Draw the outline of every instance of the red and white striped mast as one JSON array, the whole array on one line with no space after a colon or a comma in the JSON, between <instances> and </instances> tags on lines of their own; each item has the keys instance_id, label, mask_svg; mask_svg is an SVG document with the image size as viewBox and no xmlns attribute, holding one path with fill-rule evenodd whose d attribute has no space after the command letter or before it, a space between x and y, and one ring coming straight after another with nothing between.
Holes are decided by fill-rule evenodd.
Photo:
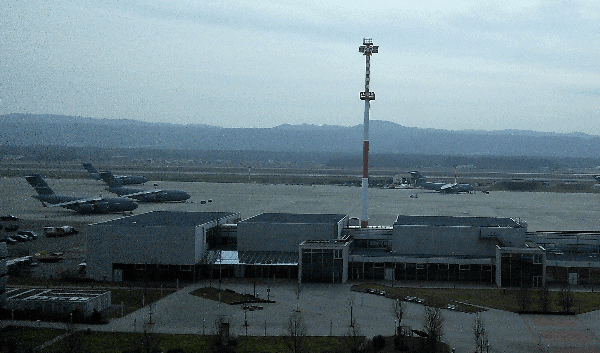
<instances>
[{"instance_id":1,"label":"red and white striped mast","mask_svg":"<svg viewBox=\"0 0 600 353\"><path fill-rule=\"evenodd\" d=\"M364 118L363 160L362 193L362 203L361 226L363 229L368 227L368 165L369 147L369 117L370 101L375 99L375 93L369 90L370 78L370 56L374 53L378 53L378 46L374 46L373 43L372 38L363 38L363 45L359 47L359 51L365 55L366 61L365 92L360 92L360 99L365 101Z\"/></svg>"}]
</instances>

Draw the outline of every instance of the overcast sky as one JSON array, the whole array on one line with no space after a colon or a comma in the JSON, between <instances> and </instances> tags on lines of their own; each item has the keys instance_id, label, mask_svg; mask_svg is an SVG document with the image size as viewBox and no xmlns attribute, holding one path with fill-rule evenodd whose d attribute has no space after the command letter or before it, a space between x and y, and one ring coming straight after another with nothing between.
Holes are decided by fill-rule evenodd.
<instances>
[{"instance_id":1,"label":"overcast sky","mask_svg":"<svg viewBox=\"0 0 600 353\"><path fill-rule=\"evenodd\" d=\"M399 1L225 0L212 1L154 0L127 1L119 0L62 1L4 0L0 2L0 114L23 112L46 113L188 124L201 123L227 127L272 127L280 124L355 125L363 122L364 102L359 100L359 92L364 91L365 59L357 50L365 36L381 47L371 60L371 90L377 94L371 105L371 119L392 121L402 125L421 128L502 130L509 129L600 134L600 3L596 1L455 1L403 2Z\"/></svg>"}]
</instances>

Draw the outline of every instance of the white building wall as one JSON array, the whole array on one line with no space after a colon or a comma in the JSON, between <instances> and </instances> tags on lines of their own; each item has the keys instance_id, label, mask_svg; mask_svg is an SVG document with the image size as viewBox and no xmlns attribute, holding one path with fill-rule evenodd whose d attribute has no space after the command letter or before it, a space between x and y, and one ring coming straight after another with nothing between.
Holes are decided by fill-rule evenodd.
<instances>
[{"instance_id":1,"label":"white building wall","mask_svg":"<svg viewBox=\"0 0 600 353\"><path fill-rule=\"evenodd\" d=\"M3 308L6 301L6 293L7 271L6 261L7 255L7 243L4 242L0 242L0 308Z\"/></svg>"},{"instance_id":2,"label":"white building wall","mask_svg":"<svg viewBox=\"0 0 600 353\"><path fill-rule=\"evenodd\" d=\"M112 280L112 263L137 264L192 265L196 263L196 229L188 227L163 226L153 227L123 227L98 225L89 229L88 236L87 277L98 280Z\"/></svg>"},{"instance_id":3,"label":"white building wall","mask_svg":"<svg viewBox=\"0 0 600 353\"><path fill-rule=\"evenodd\" d=\"M78 300L72 300L68 297L62 296L52 296L52 293L49 294L50 298L36 298L35 296L22 299L7 299L5 309L10 310L35 311L45 314L67 315L75 310L79 310L86 317L90 316L94 310L101 312L107 309L111 306L111 291L91 295L85 290L73 290L72 296Z\"/></svg>"},{"instance_id":4,"label":"white building wall","mask_svg":"<svg viewBox=\"0 0 600 353\"><path fill-rule=\"evenodd\" d=\"M211 228L205 225L197 226L194 231L194 246L195 250L194 255L194 264L200 261L204 255L207 249L207 244L206 240L207 236L206 237L207 228Z\"/></svg>"},{"instance_id":5,"label":"white building wall","mask_svg":"<svg viewBox=\"0 0 600 353\"><path fill-rule=\"evenodd\" d=\"M393 251L405 255L426 255L449 256L474 255L495 257L495 249L496 241L493 239L480 239L480 228L458 226L452 227L440 227L416 225L395 225L393 230L392 245Z\"/></svg>"},{"instance_id":6,"label":"white building wall","mask_svg":"<svg viewBox=\"0 0 600 353\"><path fill-rule=\"evenodd\" d=\"M338 236L338 224L314 224L300 223L296 224L284 223L250 222L242 222L238 223L237 238L237 245L238 251L273 251L296 252L300 243L307 240L323 240L336 239Z\"/></svg>"}]
</instances>

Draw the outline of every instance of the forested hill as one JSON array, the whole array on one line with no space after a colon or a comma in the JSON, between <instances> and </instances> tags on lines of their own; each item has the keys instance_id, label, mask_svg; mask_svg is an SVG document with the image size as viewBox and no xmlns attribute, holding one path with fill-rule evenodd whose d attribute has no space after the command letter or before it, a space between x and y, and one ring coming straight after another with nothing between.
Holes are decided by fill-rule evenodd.
<instances>
[{"instance_id":1,"label":"forested hill","mask_svg":"<svg viewBox=\"0 0 600 353\"><path fill-rule=\"evenodd\" d=\"M37 145L73 147L122 148L144 148L174 150L235 151L293 152L360 154L362 148L363 130L362 124L354 126L281 125L273 128L223 128L206 125L182 125L162 123L151 123L129 120L99 119L57 115L10 114L0 116L0 146L33 146ZM506 156L576 158L600 158L600 137L582 134L559 134L512 130L496 131L458 131L412 128L385 121L372 121L370 127L371 152L377 154L409 154L455 156Z\"/></svg>"}]
</instances>

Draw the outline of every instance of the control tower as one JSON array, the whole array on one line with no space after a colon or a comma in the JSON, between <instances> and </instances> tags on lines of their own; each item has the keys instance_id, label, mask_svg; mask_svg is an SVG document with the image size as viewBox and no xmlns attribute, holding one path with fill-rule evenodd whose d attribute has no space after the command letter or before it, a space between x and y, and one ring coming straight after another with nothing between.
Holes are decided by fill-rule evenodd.
<instances>
[{"instance_id":1,"label":"control tower","mask_svg":"<svg viewBox=\"0 0 600 353\"><path fill-rule=\"evenodd\" d=\"M365 91L360 93L360 99L365 101L364 116L363 162L362 191L362 200L361 227L364 228L368 227L368 175L369 139L369 119L370 101L375 99L375 93L370 91L370 58L373 53L378 53L378 46L374 46L373 43L372 38L363 38L363 45L359 47L359 52L363 53L366 59Z\"/></svg>"}]
</instances>

